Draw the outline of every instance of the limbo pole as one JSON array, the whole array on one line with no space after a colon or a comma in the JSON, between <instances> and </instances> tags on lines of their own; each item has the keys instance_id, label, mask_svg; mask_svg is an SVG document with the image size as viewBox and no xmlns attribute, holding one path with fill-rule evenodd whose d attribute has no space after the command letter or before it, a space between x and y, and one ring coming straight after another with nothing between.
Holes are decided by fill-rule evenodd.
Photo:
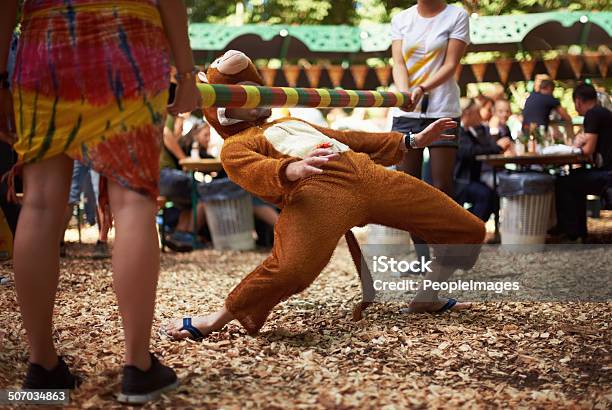
<instances>
[{"instance_id":1,"label":"limbo pole","mask_svg":"<svg viewBox=\"0 0 612 410\"><path fill-rule=\"evenodd\" d=\"M343 108L360 107L406 107L410 101L408 93L334 89L310 88L271 87L262 86L211 84L202 83L198 86L203 98L203 107L261 108L284 107L299 107L324 108L339 107Z\"/></svg>"}]
</instances>

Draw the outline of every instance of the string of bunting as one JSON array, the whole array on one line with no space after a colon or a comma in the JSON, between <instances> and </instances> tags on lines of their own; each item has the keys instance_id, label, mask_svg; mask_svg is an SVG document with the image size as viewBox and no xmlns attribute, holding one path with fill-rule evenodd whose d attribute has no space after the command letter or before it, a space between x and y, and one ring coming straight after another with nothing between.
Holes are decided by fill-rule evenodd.
<instances>
[{"instance_id":1,"label":"string of bunting","mask_svg":"<svg viewBox=\"0 0 612 410\"><path fill-rule=\"evenodd\" d=\"M385 91L372 91L333 89L310 88L272 87L262 86L210 84L202 83L198 86L203 98L203 107L261 108L284 107L299 107L322 108L340 107L344 108L359 107L407 107L409 100L408 93Z\"/></svg>"}]
</instances>

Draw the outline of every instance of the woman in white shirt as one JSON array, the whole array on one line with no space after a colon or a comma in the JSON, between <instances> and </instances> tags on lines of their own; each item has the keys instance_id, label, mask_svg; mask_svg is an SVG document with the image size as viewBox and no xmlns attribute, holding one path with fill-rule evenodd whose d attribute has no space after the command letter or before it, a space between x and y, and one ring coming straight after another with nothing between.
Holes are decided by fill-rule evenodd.
<instances>
[{"instance_id":1,"label":"woman in white shirt","mask_svg":"<svg viewBox=\"0 0 612 410\"><path fill-rule=\"evenodd\" d=\"M440 0L418 0L417 4L397 14L392 20L392 38L393 74L394 82L399 91L411 93L412 105L408 110L394 109L392 130L407 133L418 133L432 122L440 118L451 117L458 122L461 113L459 88L454 78L455 71L469 43L469 17L465 10ZM458 139L436 142L429 147L431 170L433 185L449 195L453 196L453 171L458 143ZM413 149L407 151L398 169L420 178L423 159L423 149ZM417 246L417 252L421 255L428 256L427 246ZM414 244L420 244L424 242L413 236ZM457 129L448 133L457 135Z\"/></svg>"}]
</instances>

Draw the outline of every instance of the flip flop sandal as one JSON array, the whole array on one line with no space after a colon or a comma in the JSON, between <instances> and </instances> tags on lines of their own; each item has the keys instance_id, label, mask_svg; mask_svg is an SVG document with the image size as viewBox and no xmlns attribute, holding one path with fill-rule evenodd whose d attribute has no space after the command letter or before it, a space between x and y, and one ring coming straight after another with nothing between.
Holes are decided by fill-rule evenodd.
<instances>
[{"instance_id":1,"label":"flip flop sandal","mask_svg":"<svg viewBox=\"0 0 612 410\"><path fill-rule=\"evenodd\" d=\"M203 340L204 336L197 328L192 325L192 318L190 317L184 317L183 320L183 325L179 330L179 331L184 330L188 331L190 333L190 337L189 338L193 340L198 341Z\"/></svg>"},{"instance_id":2,"label":"flip flop sandal","mask_svg":"<svg viewBox=\"0 0 612 410\"><path fill-rule=\"evenodd\" d=\"M456 299L450 298L449 298L446 303L446 304L436 311L432 313L442 313L452 309L458 302Z\"/></svg>"}]
</instances>

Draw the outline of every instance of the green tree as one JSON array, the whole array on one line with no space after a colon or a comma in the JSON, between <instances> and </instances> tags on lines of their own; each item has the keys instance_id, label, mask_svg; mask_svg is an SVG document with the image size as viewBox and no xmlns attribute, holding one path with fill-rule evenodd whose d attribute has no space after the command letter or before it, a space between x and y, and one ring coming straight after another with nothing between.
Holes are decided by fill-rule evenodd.
<instances>
[{"instance_id":1,"label":"green tree","mask_svg":"<svg viewBox=\"0 0 612 410\"><path fill-rule=\"evenodd\" d=\"M230 1L208 0L184 0L189 9L191 22L226 22L235 21L237 12L241 11L239 23L287 24L337 24L358 25L362 22L384 23L390 21L392 15L415 4L417 0L238 0ZM587 10L612 11L611 0L585 0L581 1L561 0L472 0L454 1L450 0L449 3L462 5L471 13L477 13L481 15L494 15L520 13L532 13L563 9L568 10Z\"/></svg>"},{"instance_id":2,"label":"green tree","mask_svg":"<svg viewBox=\"0 0 612 410\"><path fill-rule=\"evenodd\" d=\"M228 21L239 10L244 10L243 23L292 24L357 24L356 0L247 0L228 2L213 0L185 0L189 9L190 21L195 22L211 22Z\"/></svg>"}]
</instances>

